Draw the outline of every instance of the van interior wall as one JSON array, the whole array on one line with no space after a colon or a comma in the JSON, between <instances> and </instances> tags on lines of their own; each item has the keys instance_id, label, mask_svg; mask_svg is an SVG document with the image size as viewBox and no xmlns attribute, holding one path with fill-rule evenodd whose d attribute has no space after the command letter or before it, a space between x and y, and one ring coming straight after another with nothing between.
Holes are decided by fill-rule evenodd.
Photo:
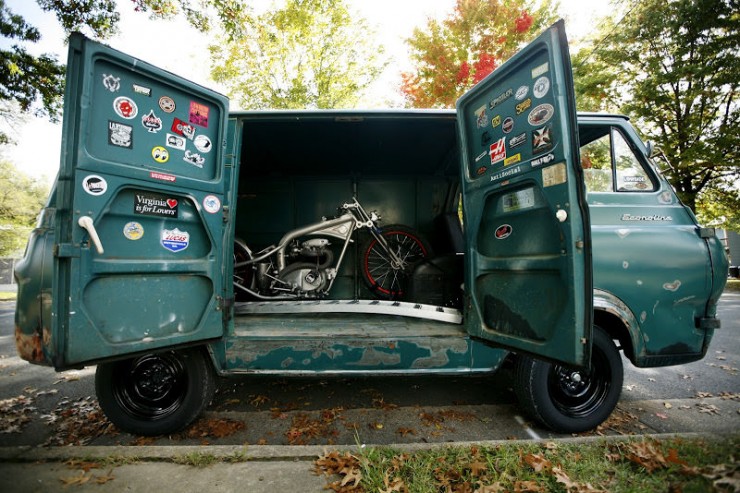
<instances>
[{"instance_id":1,"label":"van interior wall","mask_svg":"<svg viewBox=\"0 0 740 493\"><path fill-rule=\"evenodd\" d=\"M380 225L402 224L416 229L428 240L435 254L453 253L448 222L440 218L457 214L458 160L454 118L408 116L404 118L374 115L363 118L344 119L334 114L322 115L311 113L302 116L244 119L243 128L235 228L237 237L243 239L254 253L277 243L287 231L338 215L339 206L356 197L368 212L375 210L381 215ZM373 297L358 278L358 248L362 241L361 232L357 232L344 260L330 297L337 299ZM337 255L341 247L341 240L331 239Z\"/></svg>"}]
</instances>

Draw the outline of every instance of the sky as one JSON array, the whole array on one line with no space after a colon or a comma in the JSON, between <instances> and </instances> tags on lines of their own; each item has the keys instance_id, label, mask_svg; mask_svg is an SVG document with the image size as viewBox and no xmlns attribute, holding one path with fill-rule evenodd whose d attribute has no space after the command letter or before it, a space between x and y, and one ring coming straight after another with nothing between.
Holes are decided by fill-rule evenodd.
<instances>
[{"instance_id":1,"label":"sky","mask_svg":"<svg viewBox=\"0 0 740 493\"><path fill-rule=\"evenodd\" d=\"M131 0L117 0L121 17L119 28L120 34L105 41L112 47L220 92L226 92L209 78L208 52L209 36L192 28L182 19L171 21L151 21L146 14L134 13ZM385 72L369 90L369 94L363 101L365 107L379 107L400 106L402 99L399 91L401 71L410 69L404 40L412 35L414 28L424 26L428 18L441 19L453 11L455 0L347 0L350 7L360 13L377 32L377 38L385 46L390 62ZM0 157L8 159L29 175L49 183L54 179L59 163L61 140L61 125L52 124L44 119L29 117L24 125L10 132L18 145L0 147ZM15 13L24 16L25 20L39 28L43 38L39 43L26 45L32 54L53 53L61 60L66 60L65 35L53 14L42 12L34 0L6 0L6 5ZM560 14L566 19L566 30L570 39L577 39L590 33L599 17L607 14L611 8L608 0L561 0ZM270 0L249 0L250 4L258 8L271 4ZM7 46L7 42L0 41L0 46Z\"/></svg>"}]
</instances>

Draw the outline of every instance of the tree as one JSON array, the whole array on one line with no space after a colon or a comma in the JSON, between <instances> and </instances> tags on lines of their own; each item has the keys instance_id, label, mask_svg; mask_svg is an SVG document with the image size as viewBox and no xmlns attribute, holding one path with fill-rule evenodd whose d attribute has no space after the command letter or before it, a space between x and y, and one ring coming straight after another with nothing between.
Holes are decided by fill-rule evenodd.
<instances>
[{"instance_id":1,"label":"tree","mask_svg":"<svg viewBox=\"0 0 740 493\"><path fill-rule=\"evenodd\" d=\"M0 33L4 39L14 42L8 49L0 49L0 119L8 126L13 127L21 115L30 113L56 121L59 119L64 85L65 66L53 55L45 54L34 56L29 53L27 46L40 40L42 35L37 28L31 25L21 16L13 13L4 0L0 0ZM242 1L236 0L132 0L135 11L149 12L152 17L166 19L183 13L192 25L201 30L209 30L214 23L212 18L217 16L219 24L224 31L234 35L243 11ZM94 38L103 39L115 33L120 17L114 0L35 0L44 11L53 12L66 32L82 31ZM7 132L0 130L0 144L10 143L11 139Z\"/></svg>"},{"instance_id":2,"label":"tree","mask_svg":"<svg viewBox=\"0 0 740 493\"><path fill-rule=\"evenodd\" d=\"M408 106L424 108L433 107L453 107L457 99L470 87L481 80L556 19L550 0L536 2L529 0L458 0L454 12L442 22L430 19L424 29L417 28L407 41L414 70L403 74L402 90Z\"/></svg>"},{"instance_id":3,"label":"tree","mask_svg":"<svg viewBox=\"0 0 740 493\"><path fill-rule=\"evenodd\" d=\"M355 105L364 89L380 74L385 64L381 60L383 48L371 44L372 33L364 20L349 12L343 0L287 0L282 8L272 10L260 15L246 14L240 30L242 34L230 40L222 37L211 47L213 79L226 85L230 97L236 100L241 107L246 109L269 108L297 109L302 108L341 108Z\"/></svg>"},{"instance_id":4,"label":"tree","mask_svg":"<svg viewBox=\"0 0 740 493\"><path fill-rule=\"evenodd\" d=\"M48 188L40 182L31 178L15 168L10 162L0 159L0 257L14 256L21 253L38 214L45 203L48 192Z\"/></svg>"},{"instance_id":5,"label":"tree","mask_svg":"<svg viewBox=\"0 0 740 493\"><path fill-rule=\"evenodd\" d=\"M737 130L740 123L740 54L740 13L734 0L640 0L627 5L627 13L609 16L589 45L575 56L574 75L581 110L619 110L631 116L644 136L658 145L671 163L665 172L683 202L696 212L699 194L713 188L715 194L728 180L732 182L740 177L740 134Z\"/></svg>"}]
</instances>

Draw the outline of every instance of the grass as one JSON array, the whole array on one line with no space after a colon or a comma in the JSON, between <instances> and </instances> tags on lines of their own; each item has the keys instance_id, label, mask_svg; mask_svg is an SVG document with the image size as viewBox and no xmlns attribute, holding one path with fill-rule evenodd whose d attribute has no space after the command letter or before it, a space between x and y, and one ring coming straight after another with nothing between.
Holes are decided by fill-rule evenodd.
<instances>
[{"instance_id":1,"label":"grass","mask_svg":"<svg viewBox=\"0 0 740 493\"><path fill-rule=\"evenodd\" d=\"M16 292L0 291L0 301L9 301L16 300Z\"/></svg>"},{"instance_id":2,"label":"grass","mask_svg":"<svg viewBox=\"0 0 740 493\"><path fill-rule=\"evenodd\" d=\"M728 279L725 289L725 292L740 292L740 279Z\"/></svg>"},{"instance_id":3,"label":"grass","mask_svg":"<svg viewBox=\"0 0 740 493\"><path fill-rule=\"evenodd\" d=\"M685 493L715 491L715 485L732 484L733 476L740 471L740 464L736 456L740 446L740 435L721 440L677 438L664 440L642 439L580 443L554 442L535 444L505 444L491 447L443 448L407 453L387 448L373 448L353 457L334 455L332 464L336 464L336 471L322 467L322 457L317 462L318 469L340 474L343 478L334 483L336 491L346 491L471 492L526 491L537 492L590 493L608 491L613 493L681 491ZM349 474L350 480L341 485Z\"/></svg>"}]
</instances>

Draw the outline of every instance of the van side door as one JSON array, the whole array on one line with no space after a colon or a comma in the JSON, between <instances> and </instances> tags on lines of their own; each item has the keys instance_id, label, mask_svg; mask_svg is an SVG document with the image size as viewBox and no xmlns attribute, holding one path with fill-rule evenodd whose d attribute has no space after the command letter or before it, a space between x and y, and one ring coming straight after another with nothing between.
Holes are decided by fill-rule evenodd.
<instances>
[{"instance_id":1,"label":"van side door","mask_svg":"<svg viewBox=\"0 0 740 493\"><path fill-rule=\"evenodd\" d=\"M462 160L462 184L466 255L465 289L468 300L465 307L465 324L470 334L516 351L575 366L588 366L590 358L592 313L592 285L589 219L580 164L575 103L569 54L563 21L559 21L462 97L457 104Z\"/></svg>"},{"instance_id":2,"label":"van side door","mask_svg":"<svg viewBox=\"0 0 740 493\"><path fill-rule=\"evenodd\" d=\"M70 37L64 112L62 161L58 180L51 331L54 365L59 369L124 355L221 337L223 331L222 310L232 286L224 271L228 214L226 214L228 173L223 164L228 101L226 97L75 33Z\"/></svg>"}]
</instances>

